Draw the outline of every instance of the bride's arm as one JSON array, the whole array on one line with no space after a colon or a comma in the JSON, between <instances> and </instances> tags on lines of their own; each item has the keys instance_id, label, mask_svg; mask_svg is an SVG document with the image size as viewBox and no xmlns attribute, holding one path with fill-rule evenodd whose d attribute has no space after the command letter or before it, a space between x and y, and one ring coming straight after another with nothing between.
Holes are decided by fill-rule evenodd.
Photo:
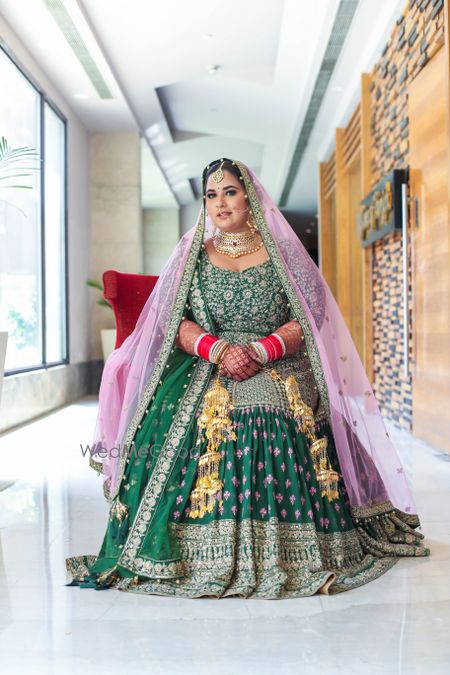
<instances>
[{"instance_id":1,"label":"bride's arm","mask_svg":"<svg viewBox=\"0 0 450 675\"><path fill-rule=\"evenodd\" d=\"M275 331L266 337L256 341L251 342L250 345L257 355L262 364L277 360L285 356L290 356L300 351L304 339L303 332L299 323L297 320L291 320L281 326Z\"/></svg>"},{"instance_id":2,"label":"bride's arm","mask_svg":"<svg viewBox=\"0 0 450 675\"><path fill-rule=\"evenodd\" d=\"M296 353L301 349L304 338L302 328L297 320L291 320L283 325L275 331L275 334L279 335L284 341L286 348L286 355L289 356Z\"/></svg>"},{"instance_id":3,"label":"bride's arm","mask_svg":"<svg viewBox=\"0 0 450 675\"><path fill-rule=\"evenodd\" d=\"M195 355L194 346L197 339L200 335L205 334L205 330L195 322L190 320L185 319L181 321L175 342L176 346L191 355Z\"/></svg>"},{"instance_id":4,"label":"bride's arm","mask_svg":"<svg viewBox=\"0 0 450 675\"><path fill-rule=\"evenodd\" d=\"M251 349L249 354L246 347L242 345L230 345L227 341L213 336L196 323L190 320L184 319L180 324L175 342L176 346L191 355L196 355L214 363L221 363L220 373L237 380L246 379L256 373L261 368ZM204 344L200 341L204 339Z\"/></svg>"},{"instance_id":5,"label":"bride's arm","mask_svg":"<svg viewBox=\"0 0 450 675\"><path fill-rule=\"evenodd\" d=\"M205 331L203 328L193 321L187 319L183 319L180 324L175 342L176 346L191 355L198 356L212 363L220 363L225 353L230 346L229 342L210 333Z\"/></svg>"}]
</instances>

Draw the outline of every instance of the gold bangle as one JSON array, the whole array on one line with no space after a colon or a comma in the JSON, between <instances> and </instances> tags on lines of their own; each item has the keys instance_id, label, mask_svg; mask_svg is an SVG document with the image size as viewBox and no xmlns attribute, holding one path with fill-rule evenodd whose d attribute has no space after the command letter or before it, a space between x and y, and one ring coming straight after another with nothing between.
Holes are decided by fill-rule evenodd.
<instances>
[{"instance_id":1,"label":"gold bangle","mask_svg":"<svg viewBox=\"0 0 450 675\"><path fill-rule=\"evenodd\" d=\"M218 363L218 358L221 354L223 350L227 347L229 343L223 339L221 338L220 340L215 343L214 344L211 350L210 355L210 361L213 363Z\"/></svg>"},{"instance_id":2,"label":"gold bangle","mask_svg":"<svg viewBox=\"0 0 450 675\"><path fill-rule=\"evenodd\" d=\"M220 364L221 363L228 348L231 346L230 343L225 343L218 355L216 363Z\"/></svg>"},{"instance_id":3,"label":"gold bangle","mask_svg":"<svg viewBox=\"0 0 450 675\"><path fill-rule=\"evenodd\" d=\"M221 358L222 354L229 344L227 341L221 339L221 342L214 345L210 357L211 362L216 364L220 362L219 359Z\"/></svg>"},{"instance_id":4,"label":"gold bangle","mask_svg":"<svg viewBox=\"0 0 450 675\"><path fill-rule=\"evenodd\" d=\"M265 364L265 361L264 354L261 348L259 348L259 345L253 342L248 345L253 349L253 350L258 359L258 360L261 365Z\"/></svg>"}]
</instances>

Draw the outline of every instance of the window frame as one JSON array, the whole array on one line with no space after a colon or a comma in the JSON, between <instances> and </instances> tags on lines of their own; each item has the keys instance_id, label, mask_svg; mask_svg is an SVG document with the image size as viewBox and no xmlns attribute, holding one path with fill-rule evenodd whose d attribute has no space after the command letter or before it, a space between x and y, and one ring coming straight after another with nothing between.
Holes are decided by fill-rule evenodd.
<instances>
[{"instance_id":1,"label":"window frame","mask_svg":"<svg viewBox=\"0 0 450 675\"><path fill-rule=\"evenodd\" d=\"M69 258L68 233L68 122L66 117L44 89L29 72L5 42L0 37L0 49L35 90L40 99L39 108L40 119L39 123L40 145L41 150L40 181L40 272L41 326L42 354L42 360L40 364L18 368L9 369L4 371L4 377L45 370L70 363L69 346L70 342L69 329ZM63 190L64 208L63 213L62 234L64 238L64 273L63 277L64 285L64 306L65 316L63 320L63 325L65 333L65 357L61 360L53 362L46 362L46 335L47 331L46 320L46 271L45 248L45 159L46 153L45 130L45 107L46 103L63 124L63 165L64 173Z\"/></svg>"}]
</instances>

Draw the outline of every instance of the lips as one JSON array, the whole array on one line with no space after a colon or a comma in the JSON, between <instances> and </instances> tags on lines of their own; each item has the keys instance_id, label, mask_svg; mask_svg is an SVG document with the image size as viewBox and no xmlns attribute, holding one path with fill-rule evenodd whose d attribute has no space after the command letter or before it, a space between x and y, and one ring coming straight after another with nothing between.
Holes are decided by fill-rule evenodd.
<instances>
[{"instance_id":1,"label":"lips","mask_svg":"<svg viewBox=\"0 0 450 675\"><path fill-rule=\"evenodd\" d=\"M224 217L222 218L229 217L231 214L231 212L223 211L218 213L219 217Z\"/></svg>"}]
</instances>

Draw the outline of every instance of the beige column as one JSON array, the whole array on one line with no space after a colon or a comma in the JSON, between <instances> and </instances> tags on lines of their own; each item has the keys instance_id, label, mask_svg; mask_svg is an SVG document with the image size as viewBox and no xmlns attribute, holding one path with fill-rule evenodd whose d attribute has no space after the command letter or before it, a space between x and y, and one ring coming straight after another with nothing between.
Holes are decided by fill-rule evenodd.
<instances>
[{"instance_id":1,"label":"beige column","mask_svg":"<svg viewBox=\"0 0 450 675\"><path fill-rule=\"evenodd\" d=\"M101 282L103 271L110 269L115 269L122 272L139 273L143 272L143 237L140 180L140 141L138 132L93 133L90 140L90 208L91 224L90 247L90 277ZM92 288L90 306L92 331L90 338L91 358L101 358L100 328L114 328L114 319L111 309L97 306L96 301L100 296L100 292L95 292Z\"/></svg>"},{"instance_id":2,"label":"beige column","mask_svg":"<svg viewBox=\"0 0 450 675\"><path fill-rule=\"evenodd\" d=\"M143 231L144 253L144 273L151 275L159 275L163 267L172 253L180 238L180 213L178 208L152 208L143 210Z\"/></svg>"}]
</instances>

